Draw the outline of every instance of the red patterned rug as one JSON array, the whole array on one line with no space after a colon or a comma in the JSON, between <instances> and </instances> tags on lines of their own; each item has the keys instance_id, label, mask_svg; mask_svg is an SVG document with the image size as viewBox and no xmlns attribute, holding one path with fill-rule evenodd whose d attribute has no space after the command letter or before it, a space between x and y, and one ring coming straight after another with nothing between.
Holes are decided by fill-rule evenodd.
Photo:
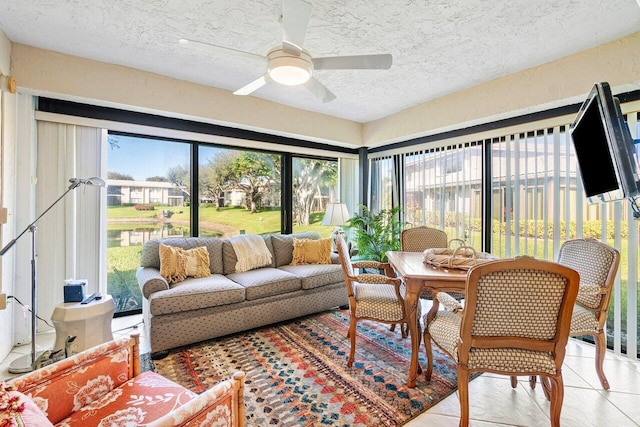
<instances>
[{"instance_id":1,"label":"red patterned rug","mask_svg":"<svg viewBox=\"0 0 640 427\"><path fill-rule=\"evenodd\" d=\"M394 333L384 324L366 321L359 321L355 361L352 369L346 366L350 343L346 336L349 320L348 311L335 310L172 350L167 358L154 361L155 371L199 394L238 370L246 372L245 401L248 426L278 425L283 426L393 426L400 425L415 417L456 390L457 385L456 368L450 358L434 349L435 364L431 381L427 382L420 376L415 390L406 387L410 356L410 339L402 339L398 327ZM420 357L421 366L426 366L426 360L422 346Z\"/></svg>"}]
</instances>

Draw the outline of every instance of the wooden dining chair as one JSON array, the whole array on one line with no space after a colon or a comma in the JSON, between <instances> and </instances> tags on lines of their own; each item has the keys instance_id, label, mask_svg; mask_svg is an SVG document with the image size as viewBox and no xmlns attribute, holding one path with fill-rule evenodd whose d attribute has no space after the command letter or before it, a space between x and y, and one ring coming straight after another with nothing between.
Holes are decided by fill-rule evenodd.
<instances>
[{"instance_id":1,"label":"wooden dining chair","mask_svg":"<svg viewBox=\"0 0 640 427\"><path fill-rule=\"evenodd\" d=\"M427 249L436 248L445 248L449 247L449 243L447 235L445 231L435 228L424 226L418 226L420 227L408 228L401 232L401 250L408 252L422 252ZM433 298L430 290L425 290L420 293L420 298L430 300ZM464 299L464 293L450 292L449 294L458 300Z\"/></svg>"},{"instance_id":2,"label":"wooden dining chair","mask_svg":"<svg viewBox=\"0 0 640 427\"><path fill-rule=\"evenodd\" d=\"M396 324L400 324L403 339L408 336L407 317L404 304L405 286L401 280L392 276L392 271L389 264L375 261L357 261L352 263L350 258L347 244L342 236L338 235L335 239L339 255L349 300L350 320L348 335L350 339L350 352L347 366L351 367L355 358L356 335L357 324L359 320L367 319L390 324L393 331ZM374 269L383 270L387 274L355 273L355 268Z\"/></svg>"},{"instance_id":3,"label":"wooden dining chair","mask_svg":"<svg viewBox=\"0 0 640 427\"><path fill-rule=\"evenodd\" d=\"M620 261L620 254L616 249L593 238L568 240L561 246L558 257L558 263L569 267L577 271L580 276L580 284L571 322L570 336L593 336L596 348L595 363L596 372L603 388L608 390L610 386L604 372L603 365L607 347L607 340L605 327L610 299ZM536 376L530 378L531 387L534 388L536 383Z\"/></svg>"},{"instance_id":4,"label":"wooden dining chair","mask_svg":"<svg viewBox=\"0 0 640 427\"><path fill-rule=\"evenodd\" d=\"M401 245L402 251L415 252L420 252L430 248L448 248L448 240L446 232L440 229L423 226L405 229L401 233Z\"/></svg>"},{"instance_id":5,"label":"wooden dining chair","mask_svg":"<svg viewBox=\"0 0 640 427\"><path fill-rule=\"evenodd\" d=\"M468 384L471 372L488 372L512 376L511 386L515 388L517 384L513 379L515 375L539 375L549 379L551 406L550 410L551 426L559 426L564 393L562 366L571 323L572 312L578 290L579 276L575 270L553 262L536 260L530 257L519 257L514 259L493 261L475 266L468 273L466 284L466 303L463 309L449 294L440 292L436 296L446 309L438 311L433 319L426 319L424 337L429 367L426 374L429 378L433 361L431 340L457 363L458 386L461 411L460 426L469 426L469 393Z\"/></svg>"}]
</instances>

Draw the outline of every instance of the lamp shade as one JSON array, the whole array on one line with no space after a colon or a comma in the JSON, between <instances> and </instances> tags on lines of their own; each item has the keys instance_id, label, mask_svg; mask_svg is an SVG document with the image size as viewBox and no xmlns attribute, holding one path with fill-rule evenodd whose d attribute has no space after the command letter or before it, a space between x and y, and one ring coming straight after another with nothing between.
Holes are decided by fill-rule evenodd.
<instances>
[{"instance_id":1,"label":"lamp shade","mask_svg":"<svg viewBox=\"0 0 640 427\"><path fill-rule=\"evenodd\" d=\"M332 225L335 226L342 226L350 219L350 215L347 208L346 204L342 203L329 203L323 218L321 225L328 226Z\"/></svg>"}]
</instances>

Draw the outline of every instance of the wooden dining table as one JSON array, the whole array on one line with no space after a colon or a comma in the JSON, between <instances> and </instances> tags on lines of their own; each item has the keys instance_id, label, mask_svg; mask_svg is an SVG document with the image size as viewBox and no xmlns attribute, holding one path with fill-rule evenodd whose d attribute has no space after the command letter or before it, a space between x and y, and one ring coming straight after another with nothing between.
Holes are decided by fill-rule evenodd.
<instances>
[{"instance_id":1,"label":"wooden dining table","mask_svg":"<svg viewBox=\"0 0 640 427\"><path fill-rule=\"evenodd\" d=\"M422 335L417 307L418 307L420 293L424 290L429 290L434 294L439 291L456 292L465 292L467 270L449 269L431 266L423 262L424 256L422 252L388 251L387 255L388 261L397 276L403 279L406 287L405 304L405 309L408 314L409 320L408 324L411 342L411 359L407 387L415 388L419 367L418 358ZM439 305L438 301L434 298L432 307L428 315L428 319L432 319L435 315ZM429 373L433 367L427 367Z\"/></svg>"}]
</instances>

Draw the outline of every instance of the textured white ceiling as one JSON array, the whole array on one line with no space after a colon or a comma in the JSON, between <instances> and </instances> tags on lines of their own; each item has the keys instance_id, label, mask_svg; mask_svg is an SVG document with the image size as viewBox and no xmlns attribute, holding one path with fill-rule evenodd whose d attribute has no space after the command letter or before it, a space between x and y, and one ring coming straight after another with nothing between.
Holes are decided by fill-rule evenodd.
<instances>
[{"instance_id":1,"label":"textured white ceiling","mask_svg":"<svg viewBox=\"0 0 640 427\"><path fill-rule=\"evenodd\" d=\"M377 53L392 53L393 64L390 70L347 70L317 71L314 75L338 97L325 105L301 87L287 87L272 83L252 95L278 103L360 122L367 122L456 91L521 70L543 64L622 37L640 30L640 7L635 0L315 0L304 46L315 57ZM177 43L182 37L263 55L282 41L281 0L0 0L0 29L14 42L147 71L233 91L264 74L266 64L246 58L221 56L184 48Z\"/></svg>"}]
</instances>

